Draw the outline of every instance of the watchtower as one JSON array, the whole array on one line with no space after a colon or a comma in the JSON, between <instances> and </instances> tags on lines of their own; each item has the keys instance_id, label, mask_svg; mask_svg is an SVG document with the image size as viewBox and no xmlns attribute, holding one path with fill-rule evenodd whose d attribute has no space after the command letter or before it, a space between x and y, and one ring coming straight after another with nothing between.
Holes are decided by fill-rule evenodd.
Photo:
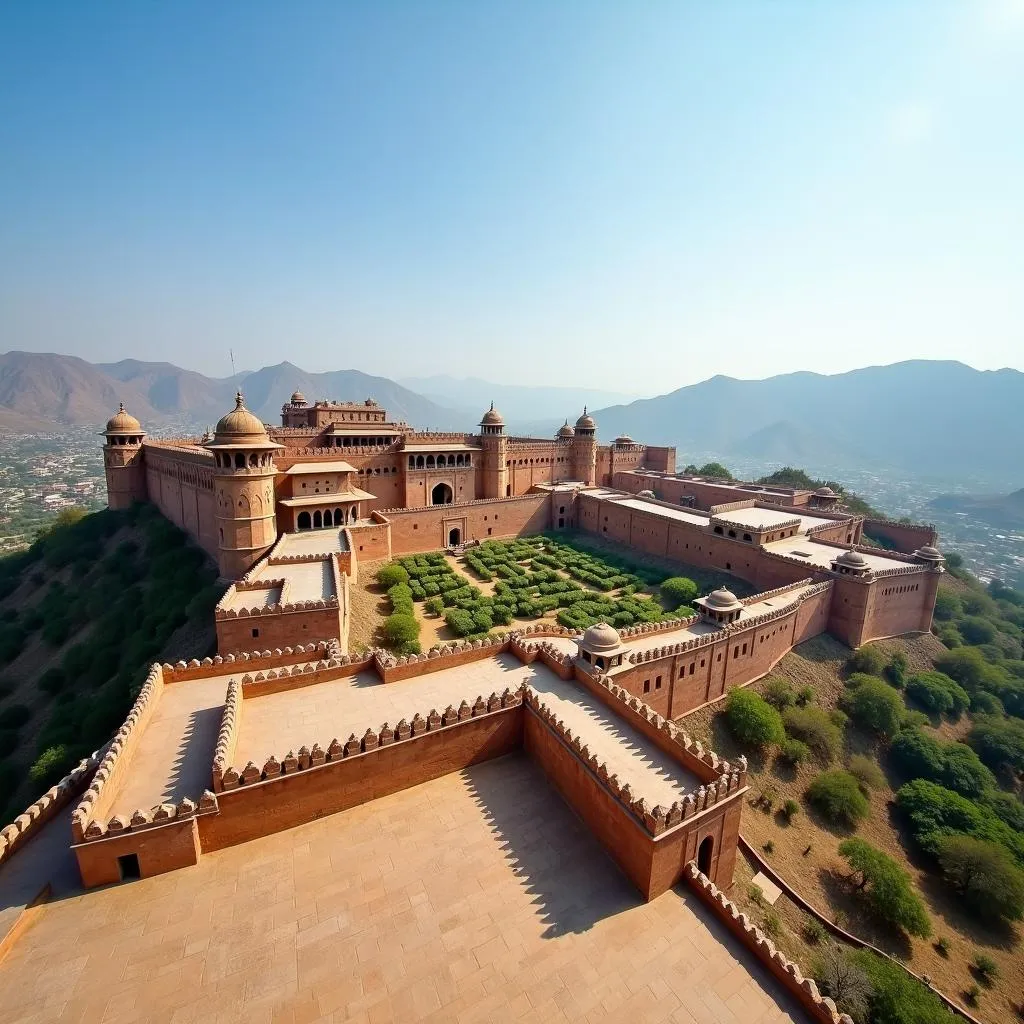
<instances>
[{"instance_id":1,"label":"watchtower","mask_svg":"<svg viewBox=\"0 0 1024 1024\"><path fill-rule=\"evenodd\" d=\"M596 481L596 460L597 450L596 423L584 407L583 413L577 421L572 441L573 451L573 475L575 479L592 486Z\"/></svg>"},{"instance_id":2,"label":"watchtower","mask_svg":"<svg viewBox=\"0 0 1024 1024\"><path fill-rule=\"evenodd\" d=\"M507 468L507 438L504 433L504 419L491 402L489 410L485 412L480 423L483 460L482 484L483 488L482 498L497 498L510 496Z\"/></svg>"},{"instance_id":3,"label":"watchtower","mask_svg":"<svg viewBox=\"0 0 1024 1024\"><path fill-rule=\"evenodd\" d=\"M147 491L142 443L146 435L137 419L129 414L121 402L119 411L106 423L103 456L109 509L123 509L129 507L133 502L146 500Z\"/></svg>"},{"instance_id":4,"label":"watchtower","mask_svg":"<svg viewBox=\"0 0 1024 1024\"><path fill-rule=\"evenodd\" d=\"M237 392L235 408L218 422L213 440L204 446L214 455L214 482L220 574L223 579L238 579L276 543L277 535L274 484L275 473L274 452L284 447L270 440L263 422L245 407L243 395Z\"/></svg>"}]
</instances>

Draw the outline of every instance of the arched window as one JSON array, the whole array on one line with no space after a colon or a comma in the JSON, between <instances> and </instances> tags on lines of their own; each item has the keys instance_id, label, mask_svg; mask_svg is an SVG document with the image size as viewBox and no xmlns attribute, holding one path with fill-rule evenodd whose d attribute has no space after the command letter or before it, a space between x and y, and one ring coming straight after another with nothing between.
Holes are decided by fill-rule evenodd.
<instances>
[{"instance_id":1,"label":"arched window","mask_svg":"<svg viewBox=\"0 0 1024 1024\"><path fill-rule=\"evenodd\" d=\"M303 511L299 513L297 521L297 528L300 530L307 530L311 528L311 519L308 511Z\"/></svg>"},{"instance_id":2,"label":"arched window","mask_svg":"<svg viewBox=\"0 0 1024 1024\"><path fill-rule=\"evenodd\" d=\"M258 467L259 463L259 457L257 453L251 453L249 457L249 466L254 468Z\"/></svg>"},{"instance_id":3,"label":"arched window","mask_svg":"<svg viewBox=\"0 0 1024 1024\"><path fill-rule=\"evenodd\" d=\"M426 458L426 468L435 468L435 459L433 455L428 455Z\"/></svg>"},{"instance_id":4,"label":"arched window","mask_svg":"<svg viewBox=\"0 0 1024 1024\"><path fill-rule=\"evenodd\" d=\"M424 468L424 457L421 455L416 458L416 468L420 469Z\"/></svg>"},{"instance_id":5,"label":"arched window","mask_svg":"<svg viewBox=\"0 0 1024 1024\"><path fill-rule=\"evenodd\" d=\"M711 874L713 850L714 842L713 837L709 835L703 839L700 845L698 853L698 869L706 876L710 878Z\"/></svg>"},{"instance_id":6,"label":"arched window","mask_svg":"<svg viewBox=\"0 0 1024 1024\"><path fill-rule=\"evenodd\" d=\"M355 523L358 518L358 505L352 505L350 511L350 522Z\"/></svg>"},{"instance_id":7,"label":"arched window","mask_svg":"<svg viewBox=\"0 0 1024 1024\"><path fill-rule=\"evenodd\" d=\"M448 455L447 460L447 465L451 466L455 466L455 459L454 455Z\"/></svg>"},{"instance_id":8,"label":"arched window","mask_svg":"<svg viewBox=\"0 0 1024 1024\"><path fill-rule=\"evenodd\" d=\"M342 526L346 520L345 514L343 512L339 507L334 510L334 526Z\"/></svg>"},{"instance_id":9,"label":"arched window","mask_svg":"<svg viewBox=\"0 0 1024 1024\"><path fill-rule=\"evenodd\" d=\"M320 510L315 510L313 517L313 529L322 528L323 524L323 518L322 514Z\"/></svg>"},{"instance_id":10,"label":"arched window","mask_svg":"<svg viewBox=\"0 0 1024 1024\"><path fill-rule=\"evenodd\" d=\"M239 469L244 469L246 464L245 459L245 455L242 453L236 453L235 458L235 467Z\"/></svg>"}]
</instances>

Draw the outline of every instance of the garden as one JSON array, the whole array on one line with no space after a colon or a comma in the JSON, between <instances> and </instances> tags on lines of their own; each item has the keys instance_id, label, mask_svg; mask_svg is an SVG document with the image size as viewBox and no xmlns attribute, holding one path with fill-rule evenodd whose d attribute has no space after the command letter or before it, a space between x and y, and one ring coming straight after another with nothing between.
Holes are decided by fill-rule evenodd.
<instances>
[{"instance_id":1,"label":"garden","mask_svg":"<svg viewBox=\"0 0 1024 1024\"><path fill-rule=\"evenodd\" d=\"M458 559L440 552L409 556L381 566L376 576L379 587L388 593L390 614L381 626L383 642L396 653L412 653L439 642L488 636L493 630L545 619L569 629L582 629L604 620L619 628L691 615L700 589L695 579L631 559L627 554L590 547L578 537L551 534L505 541L486 541L465 551ZM433 642L423 645L424 627L432 628Z\"/></svg>"}]
</instances>

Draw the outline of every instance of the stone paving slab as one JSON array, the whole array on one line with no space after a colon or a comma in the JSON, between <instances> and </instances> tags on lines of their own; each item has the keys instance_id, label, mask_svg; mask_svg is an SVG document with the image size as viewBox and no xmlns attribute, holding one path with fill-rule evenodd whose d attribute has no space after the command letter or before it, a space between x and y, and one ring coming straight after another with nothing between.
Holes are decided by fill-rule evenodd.
<instances>
[{"instance_id":1,"label":"stone paving slab","mask_svg":"<svg viewBox=\"0 0 1024 1024\"><path fill-rule=\"evenodd\" d=\"M130 883L71 895L46 905L0 966L0 998L5 1024L163 1022L404 1022L605 1021L756 1024L804 1021L801 1011L695 898L681 889L645 905L527 757L519 755L494 761L295 829L203 857L197 866Z\"/></svg>"}]
</instances>

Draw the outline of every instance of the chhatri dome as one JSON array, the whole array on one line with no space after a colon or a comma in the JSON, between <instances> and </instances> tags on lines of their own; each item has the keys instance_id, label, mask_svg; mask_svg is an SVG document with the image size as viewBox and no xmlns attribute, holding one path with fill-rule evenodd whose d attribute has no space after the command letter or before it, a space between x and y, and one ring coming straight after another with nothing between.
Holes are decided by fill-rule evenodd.
<instances>
[{"instance_id":1,"label":"chhatri dome","mask_svg":"<svg viewBox=\"0 0 1024 1024\"><path fill-rule=\"evenodd\" d=\"M722 587L711 592L706 601L707 607L721 612L728 611L734 611L743 607L741 603L733 592L725 587Z\"/></svg>"},{"instance_id":2,"label":"chhatri dome","mask_svg":"<svg viewBox=\"0 0 1024 1024\"><path fill-rule=\"evenodd\" d=\"M587 407L585 406L582 414L576 422L576 430L596 430L596 421L587 413Z\"/></svg>"},{"instance_id":3,"label":"chhatri dome","mask_svg":"<svg viewBox=\"0 0 1024 1024\"><path fill-rule=\"evenodd\" d=\"M579 657L600 669L607 669L620 666L627 651L617 630L607 623L601 622L589 627L577 641Z\"/></svg>"},{"instance_id":4,"label":"chhatri dome","mask_svg":"<svg viewBox=\"0 0 1024 1024\"><path fill-rule=\"evenodd\" d=\"M825 498L833 498L837 497L835 491L829 486L825 485L817 489L813 492L814 496Z\"/></svg>"},{"instance_id":5,"label":"chhatri dome","mask_svg":"<svg viewBox=\"0 0 1024 1024\"><path fill-rule=\"evenodd\" d=\"M569 438L573 437L575 432L573 427L569 425L567 419L565 422L559 429L557 435L558 438Z\"/></svg>"},{"instance_id":6,"label":"chhatri dome","mask_svg":"<svg viewBox=\"0 0 1024 1024\"><path fill-rule=\"evenodd\" d=\"M297 390L292 393L290 401L294 405L307 405L307 400L301 391Z\"/></svg>"},{"instance_id":7,"label":"chhatri dome","mask_svg":"<svg viewBox=\"0 0 1024 1024\"><path fill-rule=\"evenodd\" d=\"M126 411L123 402L119 404L119 411L107 421L105 432L111 434L137 434L143 431L140 422Z\"/></svg>"},{"instance_id":8,"label":"chhatri dome","mask_svg":"<svg viewBox=\"0 0 1024 1024\"><path fill-rule=\"evenodd\" d=\"M218 441L235 444L264 441L268 439L265 427L261 420L245 407L243 394L239 390L236 394L236 407L220 419L216 426L215 435Z\"/></svg>"},{"instance_id":9,"label":"chhatri dome","mask_svg":"<svg viewBox=\"0 0 1024 1024\"><path fill-rule=\"evenodd\" d=\"M863 554L850 548L835 559L835 564L858 570L867 568L867 561Z\"/></svg>"},{"instance_id":10,"label":"chhatri dome","mask_svg":"<svg viewBox=\"0 0 1024 1024\"><path fill-rule=\"evenodd\" d=\"M485 426L500 426L504 425L504 420L501 414L494 407L494 403L492 402L488 411L484 413L480 425Z\"/></svg>"}]
</instances>

